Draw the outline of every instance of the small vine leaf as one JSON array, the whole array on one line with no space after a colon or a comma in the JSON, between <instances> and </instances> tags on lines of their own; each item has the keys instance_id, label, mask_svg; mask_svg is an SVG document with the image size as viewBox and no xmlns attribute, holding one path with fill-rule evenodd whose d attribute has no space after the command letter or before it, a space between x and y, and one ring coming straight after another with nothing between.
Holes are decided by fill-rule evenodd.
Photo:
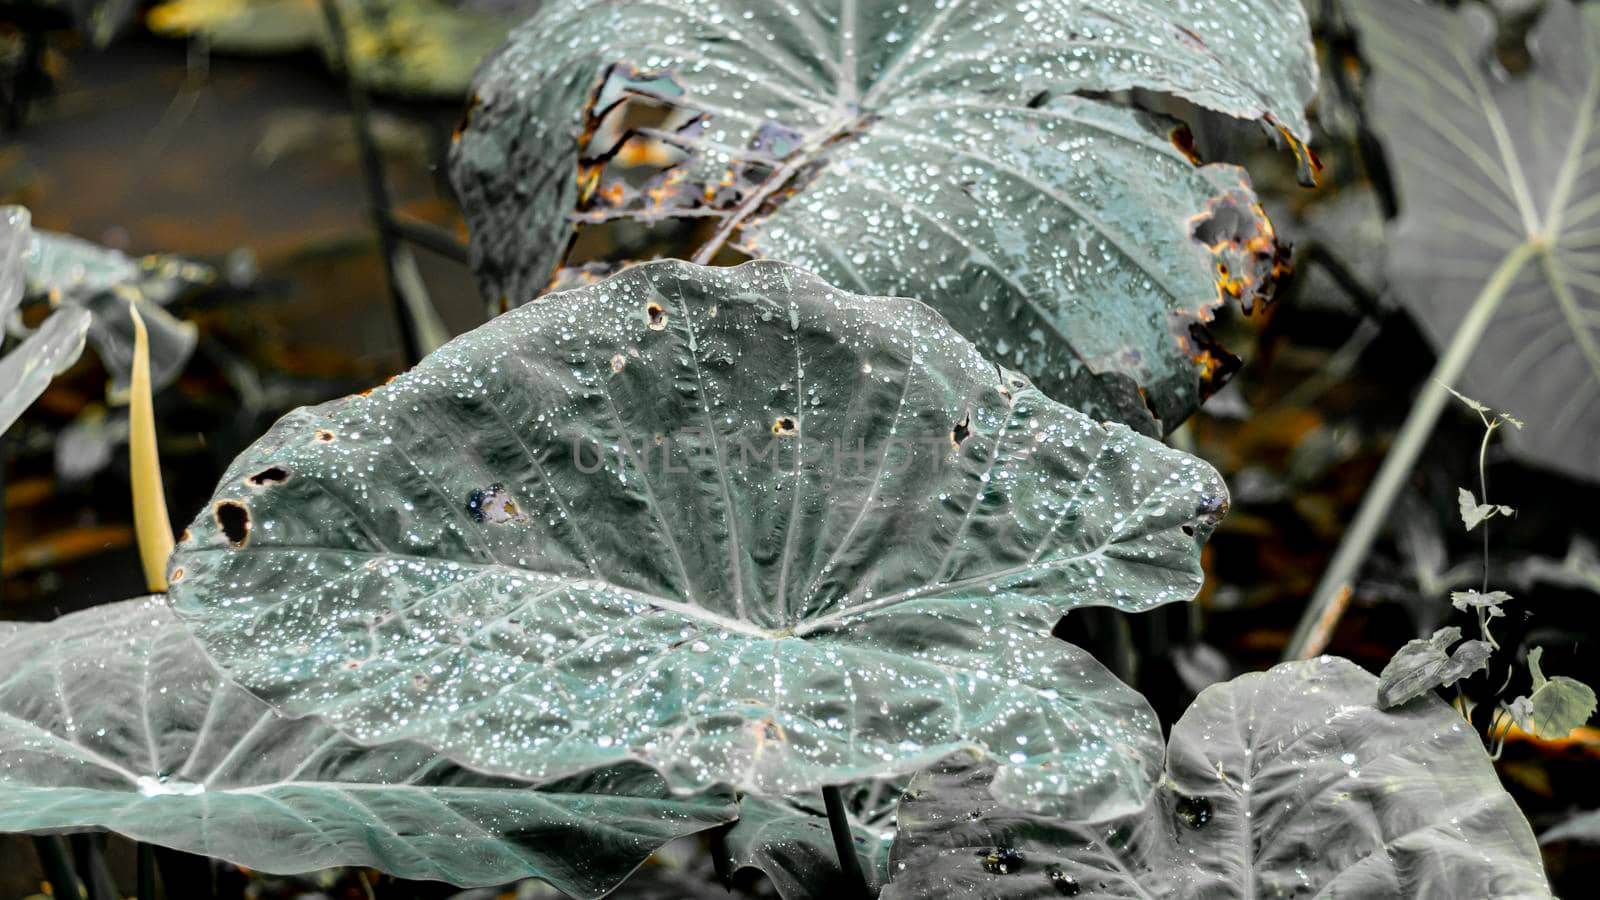
<instances>
[{"instance_id":1,"label":"small vine leaf","mask_svg":"<svg viewBox=\"0 0 1600 900\"><path fill-rule=\"evenodd\" d=\"M1005 808L988 794L993 768L970 758L956 758L915 776L900 806L885 900L1072 897L1243 900L1274 897L1551 897L1537 845L1520 809L1502 786L1476 734L1438 697L1387 713L1372 707L1375 679L1348 661L1327 657L1285 664L1206 689L1172 729L1163 784L1146 807L1129 816L1090 825Z\"/></svg>"},{"instance_id":2,"label":"small vine leaf","mask_svg":"<svg viewBox=\"0 0 1600 900\"><path fill-rule=\"evenodd\" d=\"M1446 385L1445 388L1462 403L1474 411L1484 415L1489 415L1493 413L1492 409L1486 405L1461 393L1453 388Z\"/></svg>"},{"instance_id":3,"label":"small vine leaf","mask_svg":"<svg viewBox=\"0 0 1600 900\"><path fill-rule=\"evenodd\" d=\"M1512 596L1504 591L1493 591L1481 594L1476 588L1463 591L1455 591L1451 593L1452 604L1456 609L1464 611L1474 608L1485 608L1497 611L1499 606L1512 600Z\"/></svg>"},{"instance_id":4,"label":"small vine leaf","mask_svg":"<svg viewBox=\"0 0 1600 900\"><path fill-rule=\"evenodd\" d=\"M842 873L827 818L819 798L807 804L748 795L739 800L739 819L726 830L721 844L713 843L713 853L726 849L727 857L717 861L719 871L731 874L745 868L757 869L769 878L781 900L805 900L812 897L847 896L853 888ZM871 895L876 896L888 879L888 853L893 834L892 820L875 826L852 817L851 826L857 855Z\"/></svg>"},{"instance_id":5,"label":"small vine leaf","mask_svg":"<svg viewBox=\"0 0 1600 900\"><path fill-rule=\"evenodd\" d=\"M468 765L539 781L630 759L656 767L678 791L723 784L774 797L913 770L973 746L1005 765L995 785L1018 803L1102 815L1143 802L1159 764L1160 735L1146 701L1050 630L1067 609L1090 604L1137 610L1192 598L1203 581L1198 551L1226 506L1225 487L1207 464L1118 426L1095 423L997 367L919 302L848 294L790 265L758 261L729 269L656 261L511 312L446 345L413 370L367 394L292 413L234 462L176 554L172 602L213 655L244 685L293 715L321 715L360 741L421 740Z\"/></svg>"},{"instance_id":6,"label":"small vine leaf","mask_svg":"<svg viewBox=\"0 0 1600 900\"><path fill-rule=\"evenodd\" d=\"M314 719L287 720L221 675L159 597L99 606L49 623L21 625L0 637L0 832L53 833L98 829L268 872L293 873L334 866L371 866L403 878L440 880L471 887L536 876L577 897L597 897L611 890L663 843L733 820L733 798L727 792L675 799L655 774L638 765L613 768L542 787L468 772L413 743L362 748Z\"/></svg>"},{"instance_id":7,"label":"small vine leaf","mask_svg":"<svg viewBox=\"0 0 1600 900\"><path fill-rule=\"evenodd\" d=\"M1514 721L1519 728L1528 734L1534 734L1533 715L1533 706L1530 698L1526 696L1519 696L1508 707Z\"/></svg>"},{"instance_id":8,"label":"small vine leaf","mask_svg":"<svg viewBox=\"0 0 1600 900\"><path fill-rule=\"evenodd\" d=\"M472 234L475 273L493 311L528 302L586 261L587 231L621 221L656 229L706 225L696 261L713 261L719 247L799 265L865 294L917 297L931 304L991 357L1026 374L1047 394L1091 414L1155 434L1174 428L1239 365L1206 329L1217 308L1234 299L1247 313L1269 301L1286 266L1274 233L1242 169L1199 162L1186 128L1102 97L1134 88L1160 92L1280 130L1311 170L1303 108L1314 92L1317 72L1305 14L1298 0L1217 0L1184 8L1149 0L976 0L908 4L893 0L813 0L779 5L760 0L575 0L550 4L516 31L475 77L473 106L452 150L451 170Z\"/></svg>"},{"instance_id":9,"label":"small vine leaf","mask_svg":"<svg viewBox=\"0 0 1600 900\"><path fill-rule=\"evenodd\" d=\"M1507 263L1518 266L1461 379L1463 389L1493 408L1518 410L1529 426L1507 434L1508 447L1530 460L1576 477L1600 480L1600 455L1593 451L1600 434L1600 254L1594 253L1593 236L1600 225L1600 113L1600 33L1585 26L1579 6L1568 0L1546 1L1527 39L1529 63L1524 71L1508 74L1495 58L1495 20L1484 4L1458 4L1455 10L1412 0L1354 0L1345 4L1372 75L1365 90L1373 126L1392 158L1401 211L1390 227L1387 257L1390 282L1427 337L1443 352L1494 275Z\"/></svg>"},{"instance_id":10,"label":"small vine leaf","mask_svg":"<svg viewBox=\"0 0 1600 900\"><path fill-rule=\"evenodd\" d=\"M1471 531L1498 512L1504 511L1508 515L1512 510L1508 507L1502 507L1486 504L1479 504L1474 493L1465 487L1458 489L1458 504L1461 518L1467 531Z\"/></svg>"},{"instance_id":11,"label":"small vine leaf","mask_svg":"<svg viewBox=\"0 0 1600 900\"><path fill-rule=\"evenodd\" d=\"M1380 708L1389 709L1405 704L1437 687L1447 686L1486 667L1493 648L1486 642L1479 640L1464 641L1453 653L1448 650L1462 638L1458 627L1450 626L1437 630L1430 638L1411 640L1399 650L1380 674L1377 701Z\"/></svg>"},{"instance_id":12,"label":"small vine leaf","mask_svg":"<svg viewBox=\"0 0 1600 900\"><path fill-rule=\"evenodd\" d=\"M1533 726L1532 733L1543 738L1563 738L1586 723L1596 710L1596 694L1591 688L1575 679L1560 675L1548 678L1543 674L1541 665L1543 648L1539 646L1528 653L1528 663L1534 689L1528 699L1527 715Z\"/></svg>"}]
</instances>

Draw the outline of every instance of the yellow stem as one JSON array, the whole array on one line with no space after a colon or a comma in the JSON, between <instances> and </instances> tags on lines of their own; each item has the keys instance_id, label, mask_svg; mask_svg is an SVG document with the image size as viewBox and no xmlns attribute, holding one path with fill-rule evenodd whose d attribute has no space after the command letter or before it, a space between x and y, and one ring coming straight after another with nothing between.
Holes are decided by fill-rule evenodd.
<instances>
[{"instance_id":1,"label":"yellow stem","mask_svg":"<svg viewBox=\"0 0 1600 900\"><path fill-rule=\"evenodd\" d=\"M166 566L175 545L166 506L156 440L149 366L149 344L147 330L134 302L129 299L130 316L135 330L135 343L130 392L130 454L135 531L148 590L159 593L167 591Z\"/></svg>"}]
</instances>

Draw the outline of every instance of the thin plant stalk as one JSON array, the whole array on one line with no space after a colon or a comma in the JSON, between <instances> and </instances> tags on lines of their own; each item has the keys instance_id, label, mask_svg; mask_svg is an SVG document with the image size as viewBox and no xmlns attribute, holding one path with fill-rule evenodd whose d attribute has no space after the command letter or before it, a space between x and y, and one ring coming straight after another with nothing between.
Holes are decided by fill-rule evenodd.
<instances>
[{"instance_id":1,"label":"thin plant stalk","mask_svg":"<svg viewBox=\"0 0 1600 900\"><path fill-rule=\"evenodd\" d=\"M153 594L167 591L166 566L175 546L166 504L156 439L149 365L149 342L147 330L135 303L129 300L129 308L135 334L135 342L129 405L130 419L130 460L135 531L147 587Z\"/></svg>"},{"instance_id":2,"label":"thin plant stalk","mask_svg":"<svg viewBox=\"0 0 1600 900\"><path fill-rule=\"evenodd\" d=\"M72 866L70 855L64 839L58 835L42 835L33 837L33 843L46 879L50 883L52 896L56 898L84 898L86 893Z\"/></svg>"},{"instance_id":3,"label":"thin plant stalk","mask_svg":"<svg viewBox=\"0 0 1600 900\"><path fill-rule=\"evenodd\" d=\"M1456 382L1464 371L1513 282L1527 264L1541 249L1536 243L1524 243L1505 257L1477 296L1413 406L1362 503L1355 518L1314 591L1283 657L1288 660L1303 659L1318 626L1344 591L1350 589L1437 422L1450 395L1448 386Z\"/></svg>"},{"instance_id":4,"label":"thin plant stalk","mask_svg":"<svg viewBox=\"0 0 1600 900\"><path fill-rule=\"evenodd\" d=\"M821 788L831 834L842 873L851 893L857 898L869 898L870 894L855 846L854 837L840 790L836 785Z\"/></svg>"},{"instance_id":5,"label":"thin plant stalk","mask_svg":"<svg viewBox=\"0 0 1600 900\"><path fill-rule=\"evenodd\" d=\"M137 900L156 900L156 865L153 845L141 841L137 845L136 876L136 893Z\"/></svg>"},{"instance_id":6,"label":"thin plant stalk","mask_svg":"<svg viewBox=\"0 0 1600 900\"><path fill-rule=\"evenodd\" d=\"M406 295L407 286L398 270L401 248L389 226L393 216L393 207L384 174L382 159L370 126L370 103L365 91L359 83L351 61L347 35L337 0L321 0L322 11L329 34L333 61L346 81L371 218L378 233L379 245L406 364L415 365L431 348L424 346L411 300Z\"/></svg>"}]
</instances>

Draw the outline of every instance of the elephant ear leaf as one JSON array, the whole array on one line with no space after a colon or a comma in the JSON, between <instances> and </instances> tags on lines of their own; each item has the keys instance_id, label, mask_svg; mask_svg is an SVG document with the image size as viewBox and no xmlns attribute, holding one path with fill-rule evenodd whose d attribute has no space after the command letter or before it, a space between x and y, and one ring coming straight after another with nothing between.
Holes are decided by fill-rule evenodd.
<instances>
[{"instance_id":1,"label":"elephant ear leaf","mask_svg":"<svg viewBox=\"0 0 1600 900\"><path fill-rule=\"evenodd\" d=\"M1175 122L1100 98L1135 88L1166 94L1281 130L1311 170L1303 108L1315 89L1316 71L1305 15L1299 0L1213 0L1202 6L1143 0L955 0L906 4L895 0L813 0L793 5L754 0L578 0L551 4L517 30L475 78L473 108L452 152L452 175L472 231L475 269L493 310L520 304L630 253L650 253L651 240L623 237L619 250L597 260L587 231L620 221L654 230L702 225L698 235L680 235L699 263L715 260L723 248L802 266L864 293L923 298L991 357L1026 374L1045 392L1090 414L1156 434L1177 426L1239 363L1206 331L1216 309L1233 297L1249 312L1270 298L1282 267L1275 235L1241 169L1199 163L1190 134Z\"/></svg>"},{"instance_id":2,"label":"elephant ear leaf","mask_svg":"<svg viewBox=\"0 0 1600 900\"><path fill-rule=\"evenodd\" d=\"M1226 489L1209 465L1121 427L1093 422L993 364L920 302L847 294L798 269L768 261L721 269L658 261L513 311L439 349L415 369L371 392L291 414L233 463L173 558L171 600L208 649L242 684L292 715L319 714L359 741L420 740L471 766L540 781L623 761L645 762L685 792L721 783L773 797L914 771L968 746L1003 764L995 789L1019 804L1105 816L1143 803L1159 765L1160 736L1148 705L1081 650L1049 634L1063 612L1086 603L1135 610L1191 599L1203 581L1198 551L1226 506Z\"/></svg>"},{"instance_id":3,"label":"elephant ear leaf","mask_svg":"<svg viewBox=\"0 0 1600 900\"><path fill-rule=\"evenodd\" d=\"M8 429L45 390L53 378L72 366L80 358L91 323L90 314L83 309L69 306L55 311L17 346L0 359L0 434ZM34 240L29 213L24 207L0 207L0 329L8 329L25 292L29 256Z\"/></svg>"},{"instance_id":4,"label":"elephant ear leaf","mask_svg":"<svg viewBox=\"0 0 1600 900\"><path fill-rule=\"evenodd\" d=\"M1371 704L1376 679L1347 661L1327 657L1286 664L1206 689L1172 729L1164 782L1147 807L1130 816L1094 824L1068 822L1004 808L987 795L993 768L970 759L953 759L914 778L900 806L885 900L935 896L951 898L1068 896L1253 898L1291 896L1360 897L1551 897L1537 846L1518 806L1502 787L1476 733L1437 697L1386 713Z\"/></svg>"},{"instance_id":5,"label":"elephant ear leaf","mask_svg":"<svg viewBox=\"0 0 1600 900\"><path fill-rule=\"evenodd\" d=\"M573 896L597 897L611 890L658 847L673 839L732 820L735 808L728 793L673 799L657 775L638 765L619 767L541 788L464 771L414 743L362 748L316 720L288 720L220 674L159 598L100 606L44 624L25 624L0 633L0 832L54 833L99 829L273 873L293 873L340 865L371 866L401 877L479 886L538 876Z\"/></svg>"},{"instance_id":6,"label":"elephant ear leaf","mask_svg":"<svg viewBox=\"0 0 1600 900\"><path fill-rule=\"evenodd\" d=\"M1394 163L1402 210L1390 229L1388 268L1397 294L1438 348L1469 337L1477 343L1463 377L1467 391L1495 408L1515 410L1528 424L1505 435L1509 444L1535 462L1587 479L1600 479L1600 457L1592 449L1600 428L1600 228L1600 29L1586 26L1571 0L1549 0L1528 38L1528 70L1507 75L1494 59L1494 20L1484 6L1466 3L1454 10L1409 0L1355 0L1347 5L1373 73L1368 93L1373 119ZM1485 309L1476 303L1504 288L1497 306Z\"/></svg>"}]
</instances>

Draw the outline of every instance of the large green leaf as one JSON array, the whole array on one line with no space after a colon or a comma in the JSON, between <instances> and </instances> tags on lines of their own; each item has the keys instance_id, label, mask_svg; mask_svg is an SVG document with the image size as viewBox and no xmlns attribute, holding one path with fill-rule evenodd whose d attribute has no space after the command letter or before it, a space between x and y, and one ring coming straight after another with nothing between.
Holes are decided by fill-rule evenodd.
<instances>
[{"instance_id":1,"label":"large green leaf","mask_svg":"<svg viewBox=\"0 0 1600 900\"><path fill-rule=\"evenodd\" d=\"M1147 898L1518 898L1551 897L1533 835L1516 804L1502 787L1474 731L1434 696L1398 711L1381 712L1372 705L1376 679L1347 661L1327 657L1284 665L1206 689L1173 728L1164 783L1147 808L1121 820L1089 826L1001 808L987 795L991 768L961 759L915 777L900 807L888 898L1050 897Z\"/></svg>"},{"instance_id":2,"label":"large green leaf","mask_svg":"<svg viewBox=\"0 0 1600 900\"><path fill-rule=\"evenodd\" d=\"M1479 4L1464 4L1454 11L1403 0L1353 0L1348 4L1374 75L1368 91L1374 120L1394 163L1403 212L1391 229L1388 262L1392 283L1427 335L1441 348L1452 340L1478 294L1508 259L1522 260L1466 371L1465 391L1498 409L1509 410L1528 424L1505 438L1536 460L1577 476L1600 479L1600 335L1600 52L1600 34L1586 31L1578 10L1567 0L1551 0L1530 36L1531 68L1509 75L1495 62L1493 18Z\"/></svg>"},{"instance_id":3,"label":"large green leaf","mask_svg":"<svg viewBox=\"0 0 1600 900\"><path fill-rule=\"evenodd\" d=\"M848 294L790 266L762 261L727 270L662 261L512 312L439 349L414 370L366 395L292 413L235 462L179 547L171 577L173 602L213 655L249 688L293 714L321 714L361 741L418 738L471 765L543 780L619 760L645 761L682 791L722 782L774 797L916 769L967 746L1005 763L996 790L1018 803L1104 815L1143 801L1159 763L1160 737L1147 704L1082 651L1049 635L1064 611L1088 603L1137 610L1191 598L1202 582L1198 550L1226 503L1225 487L1205 463L1118 426L1103 426L1045 397L1019 376L999 369L919 302Z\"/></svg>"},{"instance_id":4,"label":"large green leaf","mask_svg":"<svg viewBox=\"0 0 1600 900\"><path fill-rule=\"evenodd\" d=\"M1306 134L1302 110L1317 76L1300 0L1217 0L1180 9L1159 0L811 0L780 4L756 0L583 0L552 4L518 29L475 79L475 106L453 152L452 175L469 221L480 284L494 309L528 302L549 285L583 225L617 220L710 222L701 257L724 238L749 255L796 263L863 293L923 298L994 358L1029 375L1048 395L1153 434L1181 422L1236 361L1206 334L1205 324L1230 293L1249 308L1270 295L1277 272L1276 242L1242 171L1228 165L1196 166L1172 122L1087 95L1137 88L1171 93L1235 116L1281 123L1287 133ZM633 157L663 157L671 165L642 185ZM634 116L640 106L674 111Z\"/></svg>"},{"instance_id":5,"label":"large green leaf","mask_svg":"<svg viewBox=\"0 0 1600 900\"><path fill-rule=\"evenodd\" d=\"M599 896L617 885L656 848L674 838L732 820L735 807L727 794L672 800L659 777L640 765L620 767L540 789L463 770L412 743L363 749L316 720L288 720L218 674L194 640L159 599L149 598L95 608L48 623L16 626L0 634L0 831L46 833L97 828L270 872L291 873L338 865L372 866L400 876L478 886L537 875L578 896Z\"/></svg>"}]
</instances>

